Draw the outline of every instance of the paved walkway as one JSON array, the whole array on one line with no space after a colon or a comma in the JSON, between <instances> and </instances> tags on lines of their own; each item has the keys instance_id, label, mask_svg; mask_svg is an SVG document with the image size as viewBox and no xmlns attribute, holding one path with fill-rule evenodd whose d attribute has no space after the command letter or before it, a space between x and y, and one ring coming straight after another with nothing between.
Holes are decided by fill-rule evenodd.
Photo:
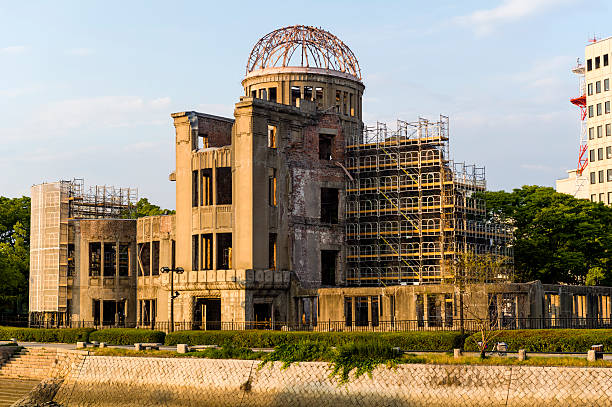
<instances>
[{"instance_id":1,"label":"paved walkway","mask_svg":"<svg viewBox=\"0 0 612 407\"><path fill-rule=\"evenodd\" d=\"M40 381L38 380L16 379L11 378L11 379L0 378L0 407L8 407L31 391Z\"/></svg>"}]
</instances>

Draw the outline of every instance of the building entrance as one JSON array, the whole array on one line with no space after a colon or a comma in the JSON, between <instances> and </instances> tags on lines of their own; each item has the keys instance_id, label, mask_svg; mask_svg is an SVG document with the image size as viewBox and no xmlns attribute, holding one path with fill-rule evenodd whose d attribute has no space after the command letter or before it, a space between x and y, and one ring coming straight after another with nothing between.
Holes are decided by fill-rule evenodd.
<instances>
[{"instance_id":1,"label":"building entrance","mask_svg":"<svg viewBox=\"0 0 612 407\"><path fill-rule=\"evenodd\" d=\"M196 298L195 301L193 323L194 321L194 329L211 330L217 330L221 329L221 298Z\"/></svg>"}]
</instances>

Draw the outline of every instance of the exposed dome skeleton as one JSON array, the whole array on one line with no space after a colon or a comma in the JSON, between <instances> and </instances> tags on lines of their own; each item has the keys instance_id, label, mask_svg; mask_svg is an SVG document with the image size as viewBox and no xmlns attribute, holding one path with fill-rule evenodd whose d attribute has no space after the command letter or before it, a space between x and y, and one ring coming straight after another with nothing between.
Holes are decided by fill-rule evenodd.
<instances>
[{"instance_id":1,"label":"exposed dome skeleton","mask_svg":"<svg viewBox=\"0 0 612 407\"><path fill-rule=\"evenodd\" d=\"M275 30L266 35L257 42L250 53L246 69L247 74L256 70L269 68L295 66L321 68L333 70L349 74L361 80L360 68L356 57L346 44L329 32L315 27L296 25Z\"/></svg>"}]
</instances>

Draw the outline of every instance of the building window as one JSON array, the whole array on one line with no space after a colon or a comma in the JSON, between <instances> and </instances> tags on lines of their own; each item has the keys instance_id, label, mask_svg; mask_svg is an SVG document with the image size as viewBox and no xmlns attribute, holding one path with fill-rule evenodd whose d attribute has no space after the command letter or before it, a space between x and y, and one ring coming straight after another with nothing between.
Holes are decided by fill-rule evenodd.
<instances>
[{"instance_id":1,"label":"building window","mask_svg":"<svg viewBox=\"0 0 612 407\"><path fill-rule=\"evenodd\" d=\"M160 241L153 241L152 244L152 251L151 255L152 259L152 264L151 275L155 276L159 275L160 269Z\"/></svg>"},{"instance_id":2,"label":"building window","mask_svg":"<svg viewBox=\"0 0 612 407\"><path fill-rule=\"evenodd\" d=\"M322 223L338 224L339 190L335 188L321 188L321 207L320 218Z\"/></svg>"},{"instance_id":3,"label":"building window","mask_svg":"<svg viewBox=\"0 0 612 407\"><path fill-rule=\"evenodd\" d=\"M596 182L596 176L595 172L590 172L590 182L591 184L595 184Z\"/></svg>"},{"instance_id":4,"label":"building window","mask_svg":"<svg viewBox=\"0 0 612 407\"><path fill-rule=\"evenodd\" d=\"M270 206L276 206L277 204L277 199L276 195L277 189L277 184L276 169L271 168L270 170L269 168L268 187L268 201Z\"/></svg>"},{"instance_id":5,"label":"building window","mask_svg":"<svg viewBox=\"0 0 612 407\"><path fill-rule=\"evenodd\" d=\"M338 251L332 250L321 250L321 284L327 286L336 286L336 268Z\"/></svg>"},{"instance_id":6,"label":"building window","mask_svg":"<svg viewBox=\"0 0 612 407\"><path fill-rule=\"evenodd\" d=\"M590 83L587 85L587 89L588 95L589 96L593 95L593 85L594 84Z\"/></svg>"},{"instance_id":7,"label":"building window","mask_svg":"<svg viewBox=\"0 0 612 407\"><path fill-rule=\"evenodd\" d=\"M595 89L596 93L601 93L601 81L596 81L595 86L596 84Z\"/></svg>"},{"instance_id":8,"label":"building window","mask_svg":"<svg viewBox=\"0 0 612 407\"><path fill-rule=\"evenodd\" d=\"M604 54L603 57L603 66L608 66L608 54Z\"/></svg>"},{"instance_id":9,"label":"building window","mask_svg":"<svg viewBox=\"0 0 612 407\"><path fill-rule=\"evenodd\" d=\"M612 204L612 192L608 192L608 204Z\"/></svg>"},{"instance_id":10,"label":"building window","mask_svg":"<svg viewBox=\"0 0 612 407\"><path fill-rule=\"evenodd\" d=\"M604 91L609 91L610 87L609 89L609 79L604 79L603 84L604 82Z\"/></svg>"},{"instance_id":11,"label":"building window","mask_svg":"<svg viewBox=\"0 0 612 407\"><path fill-rule=\"evenodd\" d=\"M277 133L276 128L275 126L268 125L268 147L271 148L276 148L277 146L276 133Z\"/></svg>"},{"instance_id":12,"label":"building window","mask_svg":"<svg viewBox=\"0 0 612 407\"><path fill-rule=\"evenodd\" d=\"M589 105L588 108L588 113L589 117L593 117L594 116L594 112L593 105Z\"/></svg>"},{"instance_id":13,"label":"building window","mask_svg":"<svg viewBox=\"0 0 612 407\"><path fill-rule=\"evenodd\" d=\"M603 152L603 148L598 148L597 153L598 160L603 160L604 157Z\"/></svg>"},{"instance_id":14,"label":"building window","mask_svg":"<svg viewBox=\"0 0 612 407\"><path fill-rule=\"evenodd\" d=\"M588 59L587 62L587 71L591 71L592 69L592 59Z\"/></svg>"},{"instance_id":15,"label":"building window","mask_svg":"<svg viewBox=\"0 0 612 407\"><path fill-rule=\"evenodd\" d=\"M612 146L608 146L607 148L606 146L606 158L608 159L612 158Z\"/></svg>"},{"instance_id":16,"label":"building window","mask_svg":"<svg viewBox=\"0 0 612 407\"><path fill-rule=\"evenodd\" d=\"M148 276L150 273L150 246L148 242L144 243L138 243L138 276L143 276L141 275Z\"/></svg>"},{"instance_id":17,"label":"building window","mask_svg":"<svg viewBox=\"0 0 612 407\"><path fill-rule=\"evenodd\" d=\"M591 202L596 202L596 194L591 194Z\"/></svg>"},{"instance_id":18,"label":"building window","mask_svg":"<svg viewBox=\"0 0 612 407\"><path fill-rule=\"evenodd\" d=\"M216 205L232 205L232 172L230 167L218 167L216 170L216 187L217 191L216 198Z\"/></svg>"},{"instance_id":19,"label":"building window","mask_svg":"<svg viewBox=\"0 0 612 407\"><path fill-rule=\"evenodd\" d=\"M213 269L213 234L202 234L201 237L202 259L202 270L209 270Z\"/></svg>"},{"instance_id":20,"label":"building window","mask_svg":"<svg viewBox=\"0 0 612 407\"><path fill-rule=\"evenodd\" d=\"M609 114L610 112L610 101L606 101L604 105L605 106L604 110L606 114Z\"/></svg>"},{"instance_id":21,"label":"building window","mask_svg":"<svg viewBox=\"0 0 612 407\"><path fill-rule=\"evenodd\" d=\"M200 178L200 187L201 191L200 200L200 206L208 206L213 204L213 194L212 173L212 169L209 168L200 170L201 175Z\"/></svg>"},{"instance_id":22,"label":"building window","mask_svg":"<svg viewBox=\"0 0 612 407\"><path fill-rule=\"evenodd\" d=\"M232 233L216 233L217 241L217 269L222 270L228 270L232 268Z\"/></svg>"},{"instance_id":23,"label":"building window","mask_svg":"<svg viewBox=\"0 0 612 407\"><path fill-rule=\"evenodd\" d=\"M198 200L199 195L198 186L198 170L193 170L192 173L192 207L197 207L199 199Z\"/></svg>"},{"instance_id":24,"label":"building window","mask_svg":"<svg viewBox=\"0 0 612 407\"><path fill-rule=\"evenodd\" d=\"M119 244L119 277L125 277L129 276L129 267L130 263L129 259L130 245L128 244Z\"/></svg>"},{"instance_id":25,"label":"building window","mask_svg":"<svg viewBox=\"0 0 612 407\"><path fill-rule=\"evenodd\" d=\"M112 277L115 275L116 263L116 243L104 243L104 266L103 275L106 277Z\"/></svg>"},{"instance_id":26,"label":"building window","mask_svg":"<svg viewBox=\"0 0 612 407\"><path fill-rule=\"evenodd\" d=\"M595 150L593 149L592 148L589 152L589 160L590 162L594 162L595 160Z\"/></svg>"},{"instance_id":27,"label":"building window","mask_svg":"<svg viewBox=\"0 0 612 407\"><path fill-rule=\"evenodd\" d=\"M606 135L607 137L612 135L612 128L611 124L606 124Z\"/></svg>"},{"instance_id":28,"label":"building window","mask_svg":"<svg viewBox=\"0 0 612 407\"><path fill-rule=\"evenodd\" d=\"M89 276L96 277L100 276L101 268L101 242L89 242Z\"/></svg>"},{"instance_id":29,"label":"building window","mask_svg":"<svg viewBox=\"0 0 612 407\"><path fill-rule=\"evenodd\" d=\"M598 56L599 57L595 57L595 69L599 69L600 67L600 57Z\"/></svg>"},{"instance_id":30,"label":"building window","mask_svg":"<svg viewBox=\"0 0 612 407\"><path fill-rule=\"evenodd\" d=\"M344 305L345 325L348 327L352 326L352 297L345 297L344 300Z\"/></svg>"},{"instance_id":31,"label":"building window","mask_svg":"<svg viewBox=\"0 0 612 407\"><path fill-rule=\"evenodd\" d=\"M324 160L332 160L333 156L333 146L334 136L325 134L319 134L319 159Z\"/></svg>"},{"instance_id":32,"label":"building window","mask_svg":"<svg viewBox=\"0 0 612 407\"><path fill-rule=\"evenodd\" d=\"M602 138L603 134L602 133L602 126L597 126L597 138Z\"/></svg>"},{"instance_id":33,"label":"building window","mask_svg":"<svg viewBox=\"0 0 612 407\"><path fill-rule=\"evenodd\" d=\"M607 180L608 182L612 182L612 169L607 169Z\"/></svg>"},{"instance_id":34,"label":"building window","mask_svg":"<svg viewBox=\"0 0 612 407\"><path fill-rule=\"evenodd\" d=\"M290 92L291 96L291 105L294 106L298 106L299 100L301 96L301 90L299 86L291 86Z\"/></svg>"},{"instance_id":35,"label":"building window","mask_svg":"<svg viewBox=\"0 0 612 407\"><path fill-rule=\"evenodd\" d=\"M278 269L277 268L277 259L276 255L277 249L277 234L275 233L271 233L269 234L269 238L268 257L269 269L274 270Z\"/></svg>"},{"instance_id":36,"label":"building window","mask_svg":"<svg viewBox=\"0 0 612 407\"><path fill-rule=\"evenodd\" d=\"M589 139L589 140L593 140L594 138L594 128L592 127L588 129Z\"/></svg>"},{"instance_id":37,"label":"building window","mask_svg":"<svg viewBox=\"0 0 612 407\"><path fill-rule=\"evenodd\" d=\"M197 235L192 235L192 270L195 271L199 270L199 253L200 255L199 246L199 236Z\"/></svg>"},{"instance_id":38,"label":"building window","mask_svg":"<svg viewBox=\"0 0 612 407\"><path fill-rule=\"evenodd\" d=\"M313 87L311 86L304 86L304 100L312 100L313 96Z\"/></svg>"},{"instance_id":39,"label":"building window","mask_svg":"<svg viewBox=\"0 0 612 407\"><path fill-rule=\"evenodd\" d=\"M74 276L75 272L75 245L69 243L67 247L67 276Z\"/></svg>"},{"instance_id":40,"label":"building window","mask_svg":"<svg viewBox=\"0 0 612 407\"><path fill-rule=\"evenodd\" d=\"M599 183L603 183L604 181L604 172L603 170L599 170L598 173L598 181Z\"/></svg>"},{"instance_id":41,"label":"building window","mask_svg":"<svg viewBox=\"0 0 612 407\"><path fill-rule=\"evenodd\" d=\"M600 116L602 113L602 105L603 104L599 103L595 106L597 106L597 116Z\"/></svg>"},{"instance_id":42,"label":"building window","mask_svg":"<svg viewBox=\"0 0 612 407\"><path fill-rule=\"evenodd\" d=\"M599 202L602 202L603 204L604 200L604 193L600 193L599 196Z\"/></svg>"}]
</instances>

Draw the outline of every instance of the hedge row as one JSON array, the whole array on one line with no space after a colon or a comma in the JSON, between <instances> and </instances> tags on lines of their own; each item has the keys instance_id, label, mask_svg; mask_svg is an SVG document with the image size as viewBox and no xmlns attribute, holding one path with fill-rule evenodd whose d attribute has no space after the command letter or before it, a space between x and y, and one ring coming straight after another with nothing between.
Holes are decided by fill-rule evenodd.
<instances>
[{"instance_id":1,"label":"hedge row","mask_svg":"<svg viewBox=\"0 0 612 407\"><path fill-rule=\"evenodd\" d=\"M515 352L520 349L524 349L529 352L575 352L586 353L594 344L604 344L604 352L612 352L612 329L599 329L595 330L585 329L549 329L545 330L525 330L503 331L493 339L493 342L505 342L508 346L508 351ZM480 334L478 332L465 340L465 350L470 351L477 351L477 347L476 342L480 340Z\"/></svg>"},{"instance_id":2,"label":"hedge row","mask_svg":"<svg viewBox=\"0 0 612 407\"><path fill-rule=\"evenodd\" d=\"M160 331L141 329L119 328L109 328L92 332L89 336L89 342L93 341L104 342L111 345L131 345L137 343L164 343L165 333Z\"/></svg>"},{"instance_id":3,"label":"hedge row","mask_svg":"<svg viewBox=\"0 0 612 407\"><path fill-rule=\"evenodd\" d=\"M18 341L35 342L49 342L70 343L74 343L78 341L87 341L91 333L95 330L91 328L73 328L51 329L28 328L6 327L0 327L0 340L8 340L15 337Z\"/></svg>"},{"instance_id":4,"label":"hedge row","mask_svg":"<svg viewBox=\"0 0 612 407\"><path fill-rule=\"evenodd\" d=\"M239 347L256 348L271 348L282 344L293 343L305 340L322 343L332 346L338 346L351 343L357 343L398 347L404 350L421 351L448 351L454 348L461 347L464 338L457 332L375 332L295 332L261 331L252 331L180 331L168 334L165 340L166 345L175 345L181 343L192 345L222 345L228 341Z\"/></svg>"}]
</instances>

